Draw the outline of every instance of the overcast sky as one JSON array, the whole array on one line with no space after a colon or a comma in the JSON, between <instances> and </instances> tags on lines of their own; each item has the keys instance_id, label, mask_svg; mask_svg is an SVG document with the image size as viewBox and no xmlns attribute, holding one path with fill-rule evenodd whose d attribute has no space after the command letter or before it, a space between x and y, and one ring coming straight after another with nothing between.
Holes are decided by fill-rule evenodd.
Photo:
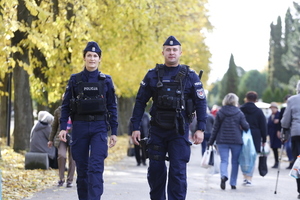
<instances>
[{"instance_id":1,"label":"overcast sky","mask_svg":"<svg viewBox=\"0 0 300 200\"><path fill-rule=\"evenodd\" d=\"M292 0L254 0L250 1L240 0L207 0L209 1L208 5L210 20L214 27L213 32L208 34L206 42L209 47L212 54L211 65L212 70L209 79L208 83L211 83L219 79L220 80L226 72L229 66L230 55L233 54L236 65L241 67L248 71L252 69L262 70L267 66L270 34L270 25L273 21L275 24L279 15L282 17L282 22L284 22L285 14L288 8L288 7L293 8ZM294 2L299 2L298 0Z\"/></svg>"}]
</instances>

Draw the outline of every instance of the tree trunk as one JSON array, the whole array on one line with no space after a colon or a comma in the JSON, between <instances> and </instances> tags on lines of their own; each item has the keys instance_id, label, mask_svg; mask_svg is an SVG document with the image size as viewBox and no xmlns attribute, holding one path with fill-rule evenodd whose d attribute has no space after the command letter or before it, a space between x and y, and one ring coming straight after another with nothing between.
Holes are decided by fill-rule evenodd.
<instances>
[{"instance_id":1,"label":"tree trunk","mask_svg":"<svg viewBox=\"0 0 300 200\"><path fill-rule=\"evenodd\" d=\"M20 52L13 53L13 59L17 62L13 69L14 91L14 129L13 133L14 141L13 147L14 151L19 152L25 150L29 150L30 144L30 132L34 122L33 117L33 109L31 96L30 92L29 75L20 65L24 64L29 66L29 57L28 46L19 44L23 41L22 40L26 39L28 34L19 30L14 32L14 36L11 40L11 46L20 46L23 50ZM17 20L21 23L25 23L29 28L32 22L32 17L30 13L25 4L25 0L18 0L17 15Z\"/></svg>"},{"instance_id":2,"label":"tree trunk","mask_svg":"<svg viewBox=\"0 0 300 200\"><path fill-rule=\"evenodd\" d=\"M30 144L30 134L32 126L34 121L33 117L33 113L32 100L30 94L29 76L27 72L21 67L16 65L14 69L13 77L14 79L14 95L14 121L15 121L13 134L14 138L14 143L13 147L14 151L19 152L23 150L29 150ZM18 60L26 60L26 55L18 55L13 59Z\"/></svg>"},{"instance_id":3,"label":"tree trunk","mask_svg":"<svg viewBox=\"0 0 300 200\"><path fill-rule=\"evenodd\" d=\"M135 98L124 98L120 97L122 98L118 98L118 124L119 122L118 129L118 135L127 134L128 134L128 124L132 114L132 110L134 105Z\"/></svg>"},{"instance_id":4,"label":"tree trunk","mask_svg":"<svg viewBox=\"0 0 300 200\"><path fill-rule=\"evenodd\" d=\"M1 116L0 125L0 137L2 138L6 137L7 128L7 108L8 94L5 96L1 96L0 99L0 118ZM2 82L3 84L3 86L0 86L0 91L7 92L7 86L8 74L5 74L5 76Z\"/></svg>"}]
</instances>

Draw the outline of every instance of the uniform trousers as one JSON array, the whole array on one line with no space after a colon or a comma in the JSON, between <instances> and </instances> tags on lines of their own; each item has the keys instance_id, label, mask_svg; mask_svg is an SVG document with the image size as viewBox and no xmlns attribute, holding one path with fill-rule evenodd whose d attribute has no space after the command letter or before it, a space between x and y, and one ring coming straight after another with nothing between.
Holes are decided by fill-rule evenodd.
<instances>
[{"instance_id":1,"label":"uniform trousers","mask_svg":"<svg viewBox=\"0 0 300 200\"><path fill-rule=\"evenodd\" d=\"M73 181L74 174L75 170L75 162L73 159L70 147L67 144L67 143L61 141L59 144L58 149L58 161L59 175L59 179L63 181L65 180L65 178L64 176L67 157L67 151L68 153L68 168L67 179L67 183L72 183Z\"/></svg>"},{"instance_id":2,"label":"uniform trousers","mask_svg":"<svg viewBox=\"0 0 300 200\"><path fill-rule=\"evenodd\" d=\"M73 158L76 162L77 180L77 191L79 200L100 200L103 193L103 183L104 161L107 156L108 147L107 136L108 129L107 126L106 121L73 121L72 139L71 148Z\"/></svg>"},{"instance_id":3,"label":"uniform trousers","mask_svg":"<svg viewBox=\"0 0 300 200\"><path fill-rule=\"evenodd\" d=\"M187 185L186 166L189 161L191 152L190 147L191 144L188 139L188 126L187 124L185 134L184 136L176 134L176 130L167 130L159 128L155 126L151 126L149 133L150 137L148 142L149 146L148 145L149 164L147 177L150 188L150 200L166 200L166 194L165 190L166 186L167 178L168 175L168 181L167 190L168 200L182 200L186 199ZM169 173L167 174L167 167L165 159L166 153L169 158Z\"/></svg>"}]
</instances>

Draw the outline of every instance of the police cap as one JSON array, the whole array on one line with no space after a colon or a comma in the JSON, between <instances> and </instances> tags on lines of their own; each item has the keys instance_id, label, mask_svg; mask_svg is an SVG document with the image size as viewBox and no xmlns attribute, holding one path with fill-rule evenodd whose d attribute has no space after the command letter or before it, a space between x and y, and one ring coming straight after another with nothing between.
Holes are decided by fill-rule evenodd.
<instances>
[{"instance_id":1,"label":"police cap","mask_svg":"<svg viewBox=\"0 0 300 200\"><path fill-rule=\"evenodd\" d=\"M173 36L169 36L163 45L163 46L168 45L166 46L171 46L180 45L181 46L180 42Z\"/></svg>"},{"instance_id":2,"label":"police cap","mask_svg":"<svg viewBox=\"0 0 300 200\"><path fill-rule=\"evenodd\" d=\"M86 47L85 46L84 52L91 51L92 52L101 53L102 52L99 46L96 42L92 41L90 43L89 41Z\"/></svg>"}]
</instances>

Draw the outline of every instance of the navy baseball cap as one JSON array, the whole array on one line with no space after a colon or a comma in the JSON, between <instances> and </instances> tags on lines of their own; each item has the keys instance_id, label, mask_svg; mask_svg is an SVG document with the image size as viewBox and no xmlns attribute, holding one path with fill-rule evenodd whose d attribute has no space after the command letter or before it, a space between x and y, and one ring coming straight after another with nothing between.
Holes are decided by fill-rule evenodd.
<instances>
[{"instance_id":1,"label":"navy baseball cap","mask_svg":"<svg viewBox=\"0 0 300 200\"><path fill-rule=\"evenodd\" d=\"M181 46L180 42L173 36L169 36L163 45L163 46L168 45L166 46L171 46L180 45Z\"/></svg>"},{"instance_id":2,"label":"navy baseball cap","mask_svg":"<svg viewBox=\"0 0 300 200\"><path fill-rule=\"evenodd\" d=\"M101 53L102 52L99 46L96 42L92 41L90 42L88 42L88 43L84 50L85 52L88 51L99 53Z\"/></svg>"}]
</instances>

